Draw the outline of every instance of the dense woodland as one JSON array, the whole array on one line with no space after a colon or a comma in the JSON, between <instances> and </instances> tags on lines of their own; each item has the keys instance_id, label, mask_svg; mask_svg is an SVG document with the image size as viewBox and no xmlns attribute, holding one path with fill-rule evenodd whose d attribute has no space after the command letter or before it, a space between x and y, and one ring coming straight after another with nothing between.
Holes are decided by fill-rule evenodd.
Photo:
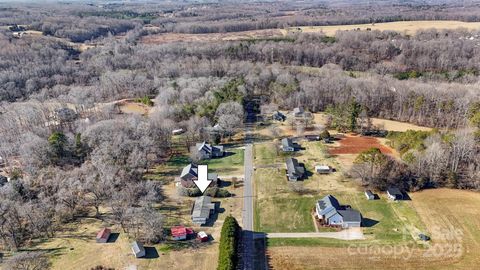
<instances>
[{"instance_id":1,"label":"dense woodland","mask_svg":"<svg viewBox=\"0 0 480 270\"><path fill-rule=\"evenodd\" d=\"M307 7L284 3L254 3L240 15L225 4L198 5L156 6L148 8L144 6L114 5L104 7L59 5L47 12L37 5L0 8L0 23L41 31L43 35L28 35L18 38L11 36L15 29L1 28L0 33L0 156L11 180L0 189L0 237L3 247L14 250L23 247L29 240L53 236L63 223L88 216L107 218L100 209L110 208L109 219L126 231L148 242L158 242L163 238L162 218L154 211L163 198L159 182L145 180L142 176L152 165L163 161L172 151L171 130L184 128L187 147L201 139L214 140L207 131L217 124L226 138L243 125L243 107L248 100L260 97L265 104L275 104L286 110L301 106L313 112L328 111L336 121L350 124L339 129L357 131L364 126L352 123L373 117L392 119L438 128L428 133L389 134L392 144L402 155L402 161L391 160L374 149L360 156L351 174L362 179L364 184L382 189L393 183L412 189L445 186L458 188L479 189L480 68L480 33L461 29L453 31L424 30L411 37L395 32L342 32L331 38L321 34L291 34L284 38L201 43L142 44L141 39L144 24L151 23L166 32L217 32L284 27L294 25L315 25L415 19L454 19L478 21L479 7L473 4L466 10L450 2L441 8L414 4L391 7L379 5L374 17L360 1L358 9L318 4ZM119 114L114 101L127 98L153 99L152 112L148 117ZM72 43L94 40L102 45L82 51ZM289 16L293 10L300 15ZM339 19L340 10L346 14Z\"/></svg>"}]
</instances>

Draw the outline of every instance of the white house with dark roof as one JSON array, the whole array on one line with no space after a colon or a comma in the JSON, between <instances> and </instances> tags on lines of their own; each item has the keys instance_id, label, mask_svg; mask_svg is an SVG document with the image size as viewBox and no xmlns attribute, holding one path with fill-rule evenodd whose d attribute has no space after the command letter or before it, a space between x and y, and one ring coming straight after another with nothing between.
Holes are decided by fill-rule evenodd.
<instances>
[{"instance_id":1,"label":"white house with dark roof","mask_svg":"<svg viewBox=\"0 0 480 270\"><path fill-rule=\"evenodd\" d=\"M404 199L403 194L400 190L399 188L395 187L389 187L387 190L387 194L388 198L395 201L398 200L402 200Z\"/></svg>"},{"instance_id":2,"label":"white house with dark roof","mask_svg":"<svg viewBox=\"0 0 480 270\"><path fill-rule=\"evenodd\" d=\"M294 152L296 150L296 146L291 138L283 138L281 141L281 147L282 151L287 152Z\"/></svg>"},{"instance_id":3,"label":"white house with dark roof","mask_svg":"<svg viewBox=\"0 0 480 270\"><path fill-rule=\"evenodd\" d=\"M368 200L375 200L375 195L371 190L367 190L365 191L365 195L367 199Z\"/></svg>"},{"instance_id":4,"label":"white house with dark roof","mask_svg":"<svg viewBox=\"0 0 480 270\"><path fill-rule=\"evenodd\" d=\"M289 181L296 181L301 179L304 177L305 171L304 167L300 165L297 159L293 158L287 158L286 160L287 176Z\"/></svg>"},{"instance_id":5,"label":"white house with dark roof","mask_svg":"<svg viewBox=\"0 0 480 270\"><path fill-rule=\"evenodd\" d=\"M272 119L277 121L281 121L282 122L286 120L286 116L282 113L278 111L275 111L272 115Z\"/></svg>"},{"instance_id":6,"label":"white house with dark roof","mask_svg":"<svg viewBox=\"0 0 480 270\"><path fill-rule=\"evenodd\" d=\"M318 218L325 224L330 225L337 226L341 226L342 228L359 227L361 226L362 217L360 213L354 209L348 208L341 206L337 199L333 195L328 195L318 201L317 201L315 210Z\"/></svg>"},{"instance_id":7,"label":"white house with dark roof","mask_svg":"<svg viewBox=\"0 0 480 270\"><path fill-rule=\"evenodd\" d=\"M301 107L295 107L291 113L291 117L292 116L298 120L305 119L311 119L313 118L313 114L311 112L303 110L305 109Z\"/></svg>"},{"instance_id":8,"label":"white house with dark roof","mask_svg":"<svg viewBox=\"0 0 480 270\"><path fill-rule=\"evenodd\" d=\"M295 117L303 117L305 111L304 110L302 107L297 107L293 109L293 112L292 112Z\"/></svg>"},{"instance_id":9,"label":"white house with dark roof","mask_svg":"<svg viewBox=\"0 0 480 270\"><path fill-rule=\"evenodd\" d=\"M332 172L332 168L330 166L326 165L316 165L315 167L315 171L320 174L330 174Z\"/></svg>"},{"instance_id":10,"label":"white house with dark roof","mask_svg":"<svg viewBox=\"0 0 480 270\"><path fill-rule=\"evenodd\" d=\"M195 147L195 151L197 152L197 155L200 160L205 159L209 159L217 157L221 157L224 156L224 148L223 146L219 146L211 145L205 142L201 142L203 143L197 143Z\"/></svg>"}]
</instances>

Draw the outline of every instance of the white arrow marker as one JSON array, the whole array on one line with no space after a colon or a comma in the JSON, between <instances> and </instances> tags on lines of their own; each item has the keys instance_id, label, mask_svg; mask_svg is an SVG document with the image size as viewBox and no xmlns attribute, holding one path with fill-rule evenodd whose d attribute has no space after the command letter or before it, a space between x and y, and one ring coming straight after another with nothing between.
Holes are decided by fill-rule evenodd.
<instances>
[{"instance_id":1,"label":"white arrow marker","mask_svg":"<svg viewBox=\"0 0 480 270\"><path fill-rule=\"evenodd\" d=\"M198 174L198 180L194 182L201 192L203 194L204 192L208 187L212 181L210 180L208 180L208 166L206 165L198 165L198 171L197 176Z\"/></svg>"}]
</instances>

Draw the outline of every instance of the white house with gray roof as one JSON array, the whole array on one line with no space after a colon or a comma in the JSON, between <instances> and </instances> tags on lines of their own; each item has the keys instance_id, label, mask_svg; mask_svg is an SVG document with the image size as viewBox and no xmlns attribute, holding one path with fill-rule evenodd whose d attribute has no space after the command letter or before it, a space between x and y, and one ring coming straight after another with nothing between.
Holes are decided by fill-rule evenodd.
<instances>
[{"instance_id":1,"label":"white house with gray roof","mask_svg":"<svg viewBox=\"0 0 480 270\"><path fill-rule=\"evenodd\" d=\"M200 160L205 159L209 159L217 157L223 157L224 155L224 147L222 146L217 146L209 144L205 142L201 142L203 143L197 143L195 147L196 154L199 159Z\"/></svg>"},{"instance_id":2,"label":"white house with gray roof","mask_svg":"<svg viewBox=\"0 0 480 270\"><path fill-rule=\"evenodd\" d=\"M375 200L375 195L371 190L367 190L365 191L365 195L367 199L368 200Z\"/></svg>"},{"instance_id":3,"label":"white house with gray roof","mask_svg":"<svg viewBox=\"0 0 480 270\"><path fill-rule=\"evenodd\" d=\"M316 202L316 213L318 217L324 224L336 226L341 226L342 228L359 227L361 226L362 217L360 213L354 209L348 208L341 206L337 199L333 195L328 195Z\"/></svg>"},{"instance_id":4,"label":"white house with gray roof","mask_svg":"<svg viewBox=\"0 0 480 270\"><path fill-rule=\"evenodd\" d=\"M215 204L211 202L212 198L208 196L202 196L197 198L196 199L192 210L191 219L192 217L192 222L196 225L202 225L206 224L211 215L215 212Z\"/></svg>"},{"instance_id":5,"label":"white house with gray roof","mask_svg":"<svg viewBox=\"0 0 480 270\"><path fill-rule=\"evenodd\" d=\"M132 252L136 258L140 258L145 256L146 254L145 248L144 248L143 244L137 241L135 241L131 244L131 248Z\"/></svg>"},{"instance_id":6,"label":"white house with gray roof","mask_svg":"<svg viewBox=\"0 0 480 270\"><path fill-rule=\"evenodd\" d=\"M294 158L287 158L286 161L287 172L287 176L289 181L295 181L299 180L303 178L305 173L305 168L299 164L298 160Z\"/></svg>"},{"instance_id":7,"label":"white house with gray roof","mask_svg":"<svg viewBox=\"0 0 480 270\"><path fill-rule=\"evenodd\" d=\"M283 138L281 141L281 149L285 152L294 152L296 150L296 146L291 138Z\"/></svg>"},{"instance_id":8,"label":"white house with gray roof","mask_svg":"<svg viewBox=\"0 0 480 270\"><path fill-rule=\"evenodd\" d=\"M403 200L403 194L400 190L399 188L395 187L389 187L387 190L387 194L388 198L395 201L398 200Z\"/></svg>"},{"instance_id":9,"label":"white house with gray roof","mask_svg":"<svg viewBox=\"0 0 480 270\"><path fill-rule=\"evenodd\" d=\"M320 174L330 174L332 172L332 168L330 166L326 165L316 165L315 167L315 171Z\"/></svg>"},{"instance_id":10,"label":"white house with gray roof","mask_svg":"<svg viewBox=\"0 0 480 270\"><path fill-rule=\"evenodd\" d=\"M295 117L302 117L304 116L304 112L305 112L303 108L301 107L297 107L293 109L293 112L292 112Z\"/></svg>"}]
</instances>

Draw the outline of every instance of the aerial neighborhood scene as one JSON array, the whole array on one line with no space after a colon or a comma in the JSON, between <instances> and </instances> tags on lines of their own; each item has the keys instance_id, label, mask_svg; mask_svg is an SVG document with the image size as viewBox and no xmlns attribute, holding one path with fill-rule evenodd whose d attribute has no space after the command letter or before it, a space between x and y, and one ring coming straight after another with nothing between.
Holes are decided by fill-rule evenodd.
<instances>
[{"instance_id":1,"label":"aerial neighborhood scene","mask_svg":"<svg viewBox=\"0 0 480 270\"><path fill-rule=\"evenodd\" d=\"M139 0L0 0L0 270L193 270L225 270L408 269L480 269L480 0L308 0L304 1L208 0L159 1Z\"/></svg>"}]
</instances>

